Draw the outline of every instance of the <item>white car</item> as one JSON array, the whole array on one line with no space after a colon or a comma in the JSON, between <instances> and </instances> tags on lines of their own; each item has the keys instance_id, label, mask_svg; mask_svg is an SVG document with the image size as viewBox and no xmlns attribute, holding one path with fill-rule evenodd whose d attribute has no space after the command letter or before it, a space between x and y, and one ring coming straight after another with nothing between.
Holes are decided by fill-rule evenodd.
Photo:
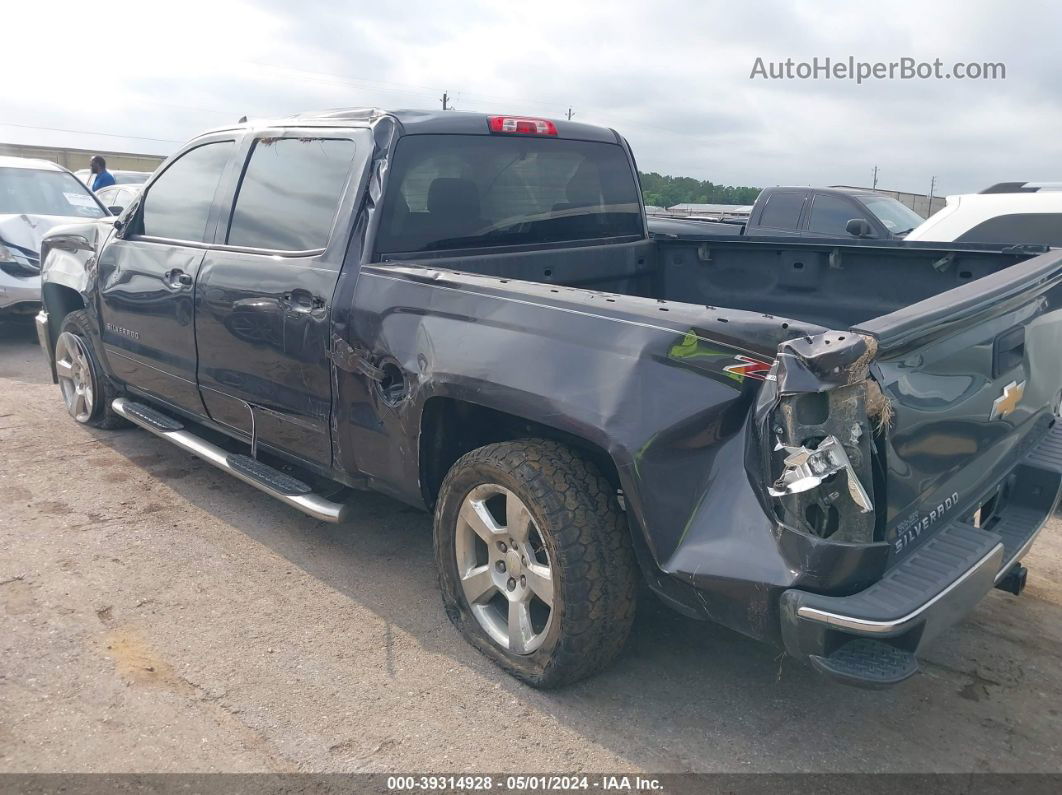
<instances>
[{"instance_id":1,"label":"white car","mask_svg":"<svg viewBox=\"0 0 1062 795\"><path fill-rule=\"evenodd\" d=\"M0 316L32 314L39 310L41 303L40 248L42 236L54 226L111 216L105 206L68 170L49 161L25 158L0 156Z\"/></svg>"},{"instance_id":2,"label":"white car","mask_svg":"<svg viewBox=\"0 0 1062 795\"><path fill-rule=\"evenodd\" d=\"M102 188L95 192L98 199L115 215L119 215L139 194L143 187L143 184L117 184Z\"/></svg>"},{"instance_id":3,"label":"white car","mask_svg":"<svg viewBox=\"0 0 1062 795\"><path fill-rule=\"evenodd\" d=\"M980 193L948 196L944 207L905 236L907 241L963 242L994 244L1041 244L1051 246L1062 246L1062 183L1000 183Z\"/></svg>"}]
</instances>

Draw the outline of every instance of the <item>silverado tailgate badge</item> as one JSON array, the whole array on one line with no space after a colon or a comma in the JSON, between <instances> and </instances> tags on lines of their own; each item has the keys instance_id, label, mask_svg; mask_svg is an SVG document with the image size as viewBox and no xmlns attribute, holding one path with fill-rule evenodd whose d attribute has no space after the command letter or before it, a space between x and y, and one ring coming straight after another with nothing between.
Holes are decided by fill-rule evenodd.
<instances>
[{"instance_id":1,"label":"silverado tailgate badge","mask_svg":"<svg viewBox=\"0 0 1062 795\"><path fill-rule=\"evenodd\" d=\"M1024 394L1024 390L1026 385L1026 380L1019 383L1013 381L1004 387L1002 394L993 401L990 420L1001 419L1007 416L1015 411Z\"/></svg>"}]
</instances>

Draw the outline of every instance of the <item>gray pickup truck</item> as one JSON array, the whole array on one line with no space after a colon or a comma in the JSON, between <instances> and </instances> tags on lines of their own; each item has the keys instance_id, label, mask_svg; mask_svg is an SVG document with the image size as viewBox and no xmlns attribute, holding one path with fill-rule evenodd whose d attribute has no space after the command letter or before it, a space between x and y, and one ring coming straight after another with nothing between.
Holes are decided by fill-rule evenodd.
<instances>
[{"instance_id":1,"label":"gray pickup truck","mask_svg":"<svg viewBox=\"0 0 1062 795\"><path fill-rule=\"evenodd\" d=\"M45 240L39 337L71 417L97 429L134 423L318 520L340 521L356 490L373 489L434 512L434 544L445 611L470 643L515 676L544 688L594 673L618 654L630 630L641 579L673 608L774 644L837 680L871 687L896 683L917 671L916 652L994 587L1019 594L1025 580L1022 558L1057 502L1062 474L1062 431L1056 421L1062 385L1062 252L981 247L649 236L631 149L613 130L564 121L461 113L353 110L312 114L216 130L197 137L166 161L117 221L56 228Z\"/></svg>"},{"instance_id":2,"label":"gray pickup truck","mask_svg":"<svg viewBox=\"0 0 1062 795\"><path fill-rule=\"evenodd\" d=\"M684 236L692 232L693 236L730 237L740 236L775 237L794 237L888 241L902 240L926 219L896 199L867 189L851 188L820 188L776 186L761 190L747 217L718 221L689 217L649 216L649 231L662 236Z\"/></svg>"}]
</instances>

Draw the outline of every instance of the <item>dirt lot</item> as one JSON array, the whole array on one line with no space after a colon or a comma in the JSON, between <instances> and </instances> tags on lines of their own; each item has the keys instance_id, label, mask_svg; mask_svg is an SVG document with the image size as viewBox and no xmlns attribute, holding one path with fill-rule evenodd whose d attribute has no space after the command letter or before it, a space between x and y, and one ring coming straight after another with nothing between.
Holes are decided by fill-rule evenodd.
<instances>
[{"instance_id":1,"label":"dirt lot","mask_svg":"<svg viewBox=\"0 0 1062 795\"><path fill-rule=\"evenodd\" d=\"M447 622L437 597L428 516L379 496L359 496L349 523L333 527L302 516L143 431L95 432L79 428L66 415L27 325L0 329L0 771L697 771L1062 771L1062 521L1053 520L1029 559L1030 585L1021 599L993 591L967 621L942 637L928 655L921 675L896 689L871 693L830 684L768 649L725 630L683 619L650 602L643 605L628 649L616 666L593 680L559 692L537 693L502 674L466 646Z\"/></svg>"}]
</instances>

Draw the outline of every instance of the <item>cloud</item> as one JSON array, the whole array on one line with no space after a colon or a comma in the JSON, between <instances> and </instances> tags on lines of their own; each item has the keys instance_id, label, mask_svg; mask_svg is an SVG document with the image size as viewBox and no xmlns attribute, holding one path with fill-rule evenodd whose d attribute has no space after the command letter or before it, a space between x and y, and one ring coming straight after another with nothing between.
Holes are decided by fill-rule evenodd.
<instances>
[{"instance_id":1,"label":"cloud","mask_svg":"<svg viewBox=\"0 0 1062 795\"><path fill-rule=\"evenodd\" d=\"M5 64L23 64L18 75L0 85L0 137L6 140L162 153L201 130L247 116L284 115L306 109L343 106L438 107L444 89L458 108L560 116L573 107L577 120L614 126L631 141L642 168L732 184L867 184L876 164L881 186L924 192L934 176L940 192L965 192L1010 179L1059 179L1058 55L1032 40L1061 26L1062 9L1047 3L1022 3L1021 13L986 2L896 2L876 7L844 2L632 2L445 3L411 0L396 4L267 0L226 2L142 3L135 15L101 13L81 2L16 5L5 11L6 30L34 33L5 38ZM863 83L832 80L749 80L756 57L771 61L850 57L862 60L986 61L1006 63L1006 81L902 80ZM36 130L4 123L84 132Z\"/></svg>"}]
</instances>

